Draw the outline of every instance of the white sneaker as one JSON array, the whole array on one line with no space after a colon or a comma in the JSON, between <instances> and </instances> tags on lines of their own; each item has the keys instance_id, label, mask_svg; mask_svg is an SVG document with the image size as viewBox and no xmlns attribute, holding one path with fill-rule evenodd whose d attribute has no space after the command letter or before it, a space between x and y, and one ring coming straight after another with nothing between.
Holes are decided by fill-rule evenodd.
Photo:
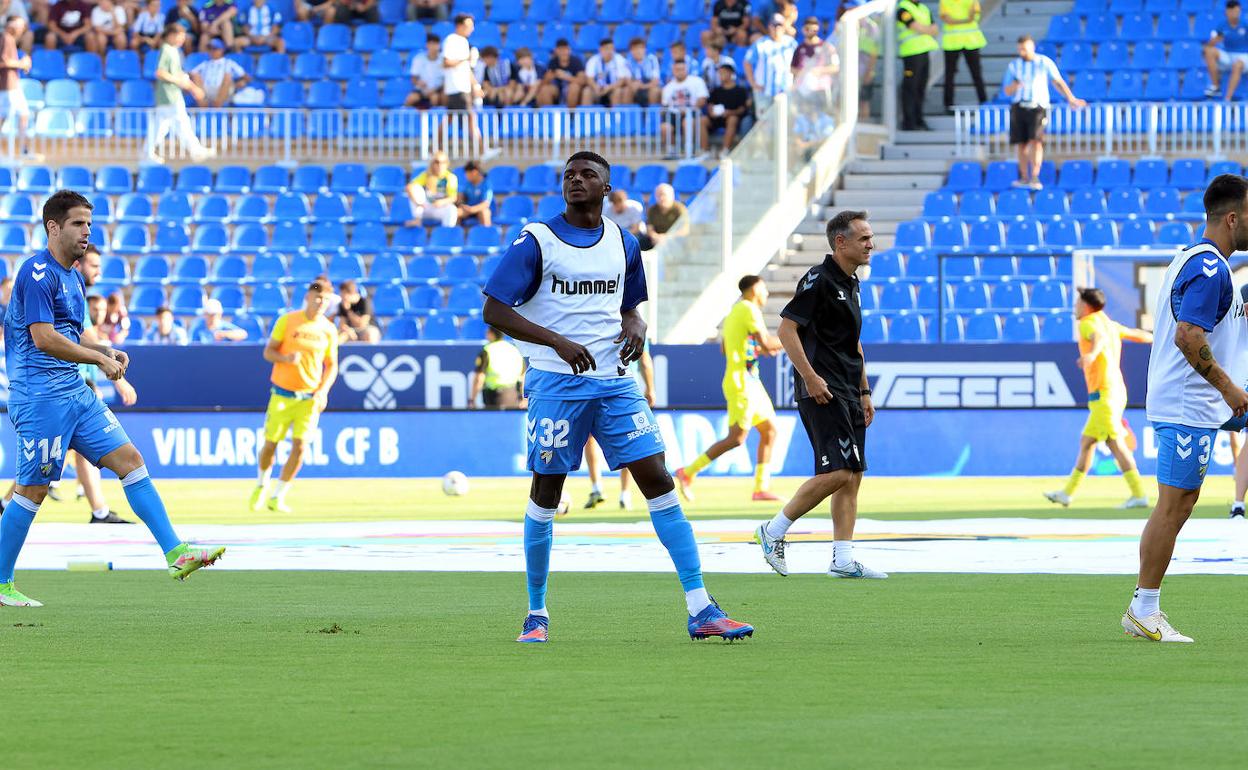
<instances>
[{"instance_id":1,"label":"white sneaker","mask_svg":"<svg viewBox=\"0 0 1248 770\"><path fill-rule=\"evenodd\" d=\"M145 155L145 162L158 165L164 165L165 161L162 157L154 152L152 152Z\"/></svg>"},{"instance_id":2,"label":"white sneaker","mask_svg":"<svg viewBox=\"0 0 1248 770\"><path fill-rule=\"evenodd\" d=\"M1160 642L1192 643L1194 640L1177 632L1171 625L1166 614L1160 611L1141 619L1134 616L1129 607L1122 619L1122 626L1126 634Z\"/></svg>"},{"instance_id":3,"label":"white sneaker","mask_svg":"<svg viewBox=\"0 0 1248 770\"><path fill-rule=\"evenodd\" d=\"M788 575L785 553L786 541L782 538L774 538L768 535L765 524L758 527L754 536L754 540L761 548L764 559L775 572L782 576Z\"/></svg>"},{"instance_id":4,"label":"white sneaker","mask_svg":"<svg viewBox=\"0 0 1248 770\"><path fill-rule=\"evenodd\" d=\"M1054 503L1062 505L1064 507L1069 507L1072 501L1071 497L1063 491L1043 492L1045 498Z\"/></svg>"},{"instance_id":5,"label":"white sneaker","mask_svg":"<svg viewBox=\"0 0 1248 770\"><path fill-rule=\"evenodd\" d=\"M866 567L856 560L848 568L838 568L834 561L826 573L831 577L838 578L861 579L887 579L889 574Z\"/></svg>"},{"instance_id":6,"label":"white sneaker","mask_svg":"<svg viewBox=\"0 0 1248 770\"><path fill-rule=\"evenodd\" d=\"M1125 502L1118 506L1119 509L1145 508L1149 507L1149 502L1147 497L1133 497L1128 498Z\"/></svg>"}]
</instances>

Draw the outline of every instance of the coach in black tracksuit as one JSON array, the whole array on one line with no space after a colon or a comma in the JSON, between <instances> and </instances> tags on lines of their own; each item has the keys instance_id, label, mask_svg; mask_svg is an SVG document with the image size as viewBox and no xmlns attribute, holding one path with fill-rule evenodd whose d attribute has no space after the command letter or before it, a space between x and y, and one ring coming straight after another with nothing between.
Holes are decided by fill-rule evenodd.
<instances>
[{"instance_id":1,"label":"coach in black tracksuit","mask_svg":"<svg viewBox=\"0 0 1248 770\"><path fill-rule=\"evenodd\" d=\"M832 251L821 264L810 269L798 284L796 294L782 312L779 337L791 361L799 413L814 450L814 476L803 484L778 516L764 528L770 538L783 538L782 530L831 496L834 526L834 560L828 574L838 578L884 578L888 575L865 567L853 558L852 540L857 511L857 494L866 465L865 437L874 415L860 340L862 322L859 282L854 272L868 262L875 244L865 211L845 211L837 214L827 225L827 235Z\"/></svg>"}]
</instances>

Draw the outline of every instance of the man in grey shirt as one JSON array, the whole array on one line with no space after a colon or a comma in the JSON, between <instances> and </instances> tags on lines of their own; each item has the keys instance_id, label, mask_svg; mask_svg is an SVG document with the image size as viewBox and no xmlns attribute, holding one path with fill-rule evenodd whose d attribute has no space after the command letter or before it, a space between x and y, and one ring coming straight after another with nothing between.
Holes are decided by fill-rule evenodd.
<instances>
[{"instance_id":1,"label":"man in grey shirt","mask_svg":"<svg viewBox=\"0 0 1248 770\"><path fill-rule=\"evenodd\" d=\"M644 210L640 202L629 199L626 191L619 189L613 189L608 197L609 205L603 208L603 216L637 237L643 250L651 249L650 240L645 233L645 217Z\"/></svg>"}]
</instances>

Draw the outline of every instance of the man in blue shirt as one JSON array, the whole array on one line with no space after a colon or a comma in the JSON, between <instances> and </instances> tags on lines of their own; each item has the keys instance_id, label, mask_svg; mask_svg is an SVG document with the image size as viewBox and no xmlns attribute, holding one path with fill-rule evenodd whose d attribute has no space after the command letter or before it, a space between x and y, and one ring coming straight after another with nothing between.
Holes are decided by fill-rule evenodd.
<instances>
[{"instance_id":1,"label":"man in blue shirt","mask_svg":"<svg viewBox=\"0 0 1248 770\"><path fill-rule=\"evenodd\" d=\"M95 466L116 472L133 511L149 528L165 554L170 575L179 580L219 559L225 548L188 545L177 537L141 456L111 411L97 398L79 372L78 363L93 364L111 381L123 377L130 360L125 352L82 340L86 303L84 277L72 267L86 252L92 227L92 204L79 193L63 190L49 197L41 213L49 246L21 264L16 273L13 294L4 323L6 369L9 380L9 414L17 439L17 465L13 498L0 521L0 606L37 607L42 604L19 593L13 585L14 564L51 482L60 479L66 450L75 450Z\"/></svg>"},{"instance_id":2,"label":"man in blue shirt","mask_svg":"<svg viewBox=\"0 0 1248 770\"><path fill-rule=\"evenodd\" d=\"M1245 67L1248 66L1248 24L1242 20L1241 0L1227 0L1225 7L1225 18L1212 33L1210 39L1204 44L1203 52L1210 79L1210 84L1204 93L1207 98L1215 98L1220 90L1220 78L1221 70L1230 70L1224 99L1229 102L1233 97Z\"/></svg>"},{"instance_id":3,"label":"man in blue shirt","mask_svg":"<svg viewBox=\"0 0 1248 770\"><path fill-rule=\"evenodd\" d=\"M1051 102L1049 87L1051 83L1061 92L1071 106L1077 109L1086 106L1086 102L1075 96L1064 80L1052 59L1036 52L1034 39L1029 35L1021 35L1017 47L1019 57L1009 63L1003 81L1003 92L1011 98L1010 127L1010 142L1017 147L1019 179L1012 184L1016 187L1040 190L1043 186L1039 179L1043 158L1043 138L1048 119L1047 115Z\"/></svg>"},{"instance_id":4,"label":"man in blue shirt","mask_svg":"<svg viewBox=\"0 0 1248 770\"><path fill-rule=\"evenodd\" d=\"M491 185L484 172L475 161L468 161L464 167L465 182L460 188L459 203L458 207L460 224L470 224L470 218L474 218L477 223L486 226L492 225L492 206L494 195Z\"/></svg>"}]
</instances>

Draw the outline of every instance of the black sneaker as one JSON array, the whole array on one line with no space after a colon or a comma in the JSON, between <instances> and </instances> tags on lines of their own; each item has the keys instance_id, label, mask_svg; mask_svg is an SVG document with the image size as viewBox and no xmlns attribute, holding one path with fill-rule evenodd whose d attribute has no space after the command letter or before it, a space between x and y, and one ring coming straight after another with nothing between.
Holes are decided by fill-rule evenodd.
<instances>
[{"instance_id":1,"label":"black sneaker","mask_svg":"<svg viewBox=\"0 0 1248 770\"><path fill-rule=\"evenodd\" d=\"M1233 505L1230 510L1229 517L1231 519L1237 519L1235 518L1244 519L1245 517L1245 507Z\"/></svg>"},{"instance_id":2,"label":"black sneaker","mask_svg":"<svg viewBox=\"0 0 1248 770\"><path fill-rule=\"evenodd\" d=\"M89 523L94 524L133 524L134 522L123 519L113 512L110 511L107 516L100 518L92 516Z\"/></svg>"},{"instance_id":3,"label":"black sneaker","mask_svg":"<svg viewBox=\"0 0 1248 770\"><path fill-rule=\"evenodd\" d=\"M604 502L604 496L598 491L591 491L587 501L584 506L584 509L592 509Z\"/></svg>"}]
</instances>

